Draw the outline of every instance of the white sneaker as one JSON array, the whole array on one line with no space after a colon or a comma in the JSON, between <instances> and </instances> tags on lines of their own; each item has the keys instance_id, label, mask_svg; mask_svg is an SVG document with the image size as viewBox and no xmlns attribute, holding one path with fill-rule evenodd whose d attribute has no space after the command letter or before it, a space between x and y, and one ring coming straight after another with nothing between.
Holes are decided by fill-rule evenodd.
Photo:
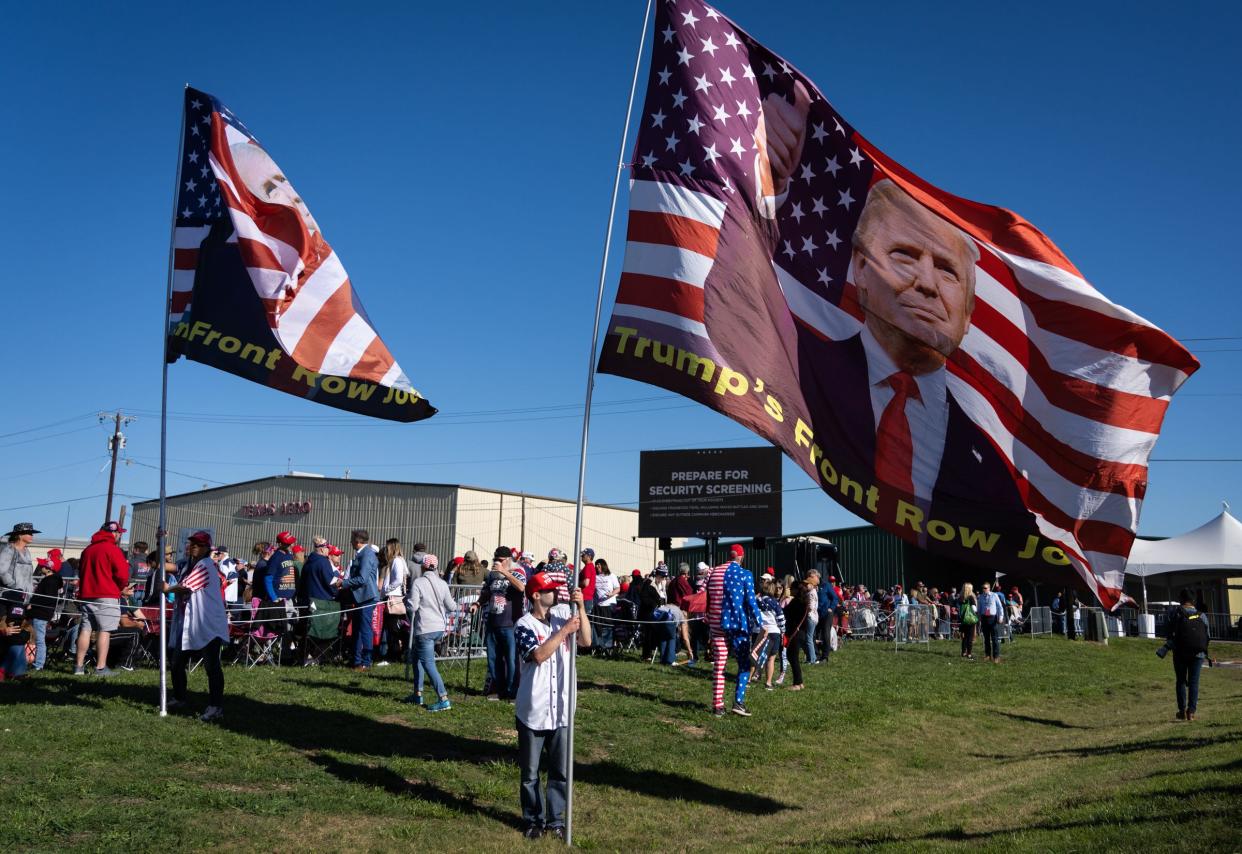
<instances>
[{"instance_id":1,"label":"white sneaker","mask_svg":"<svg viewBox=\"0 0 1242 854\"><path fill-rule=\"evenodd\" d=\"M203 722L209 722L221 719L223 718L224 714L222 707L214 706L208 706L199 719Z\"/></svg>"},{"instance_id":2,"label":"white sneaker","mask_svg":"<svg viewBox=\"0 0 1242 854\"><path fill-rule=\"evenodd\" d=\"M381 660L374 666L379 667L386 667L390 665L390 662L386 660Z\"/></svg>"}]
</instances>

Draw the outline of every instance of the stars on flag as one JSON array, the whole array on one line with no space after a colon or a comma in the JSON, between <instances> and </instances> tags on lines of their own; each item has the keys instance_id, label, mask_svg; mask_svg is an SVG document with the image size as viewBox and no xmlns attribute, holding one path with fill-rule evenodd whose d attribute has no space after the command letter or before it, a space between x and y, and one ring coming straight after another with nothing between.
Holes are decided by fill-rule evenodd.
<instances>
[{"instance_id":1,"label":"stars on flag","mask_svg":"<svg viewBox=\"0 0 1242 854\"><path fill-rule=\"evenodd\" d=\"M177 187L178 191L176 226L194 226L205 225L220 219L224 213L220 207L220 193L207 160L213 111L218 109L217 105L200 97L193 97L186 100L180 183Z\"/></svg>"},{"instance_id":2,"label":"stars on flag","mask_svg":"<svg viewBox=\"0 0 1242 854\"><path fill-rule=\"evenodd\" d=\"M789 98L795 80L802 80L813 95L802 147L802 155L778 196L774 207L777 230L774 261L809 287L823 288L844 281L849 259L848 242L868 188L872 166L851 137L851 131L813 87L785 61L744 37L727 19L695 0L670 0L660 8L645 111L650 120L641 126L635 150L635 170L674 184L682 183L725 199L738 195L753 198L757 188L755 132L762 118L764 99L774 95Z\"/></svg>"}]
</instances>

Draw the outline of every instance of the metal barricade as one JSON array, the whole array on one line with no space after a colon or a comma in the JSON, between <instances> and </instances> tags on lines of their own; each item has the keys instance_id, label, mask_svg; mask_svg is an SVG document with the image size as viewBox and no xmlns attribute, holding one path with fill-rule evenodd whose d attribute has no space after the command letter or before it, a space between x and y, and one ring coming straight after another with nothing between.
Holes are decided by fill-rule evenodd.
<instances>
[{"instance_id":1,"label":"metal barricade","mask_svg":"<svg viewBox=\"0 0 1242 854\"><path fill-rule=\"evenodd\" d=\"M450 585L450 592L458 607L448 618L445 635L438 645L436 658L438 662L464 662L472 658L486 658L486 652L483 622L481 616L474 607L478 603L480 587L476 585Z\"/></svg>"},{"instance_id":2,"label":"metal barricade","mask_svg":"<svg viewBox=\"0 0 1242 854\"><path fill-rule=\"evenodd\" d=\"M1051 608L1046 606L1033 607L1028 611L1027 622L1029 633L1033 636L1039 636L1044 635L1051 636L1053 632Z\"/></svg>"},{"instance_id":3,"label":"metal barricade","mask_svg":"<svg viewBox=\"0 0 1242 854\"><path fill-rule=\"evenodd\" d=\"M873 602L850 601L845 603L848 621L849 635L850 639L874 639L882 622L878 610L877 604Z\"/></svg>"},{"instance_id":4,"label":"metal barricade","mask_svg":"<svg viewBox=\"0 0 1242 854\"><path fill-rule=\"evenodd\" d=\"M897 608L895 614L896 622L894 636L895 648L905 644L917 644L930 645L930 639L932 624L936 617L934 607L916 604Z\"/></svg>"}]
</instances>

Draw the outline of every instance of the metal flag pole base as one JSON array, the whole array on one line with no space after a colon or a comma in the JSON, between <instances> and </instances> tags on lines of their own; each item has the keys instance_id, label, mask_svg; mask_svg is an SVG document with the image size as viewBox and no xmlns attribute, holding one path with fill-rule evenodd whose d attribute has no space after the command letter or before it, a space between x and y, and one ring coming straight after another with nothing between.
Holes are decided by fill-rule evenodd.
<instances>
[{"instance_id":1,"label":"metal flag pole base","mask_svg":"<svg viewBox=\"0 0 1242 854\"><path fill-rule=\"evenodd\" d=\"M609 255L622 172L627 165L625 161L629 127L645 43L645 39L652 9L652 0L648 0L638 47L621 140L604 244L595 306L593 332L589 353L581 441L574 538L575 573L581 563L586 467L591 407L593 392L596 354ZM568 706L568 727L566 751L566 775L567 787L565 841L567 846L573 845L574 760L574 737L577 694L577 634L570 639L570 686ZM570 589L574 587L574 579L570 579Z\"/></svg>"}]
</instances>

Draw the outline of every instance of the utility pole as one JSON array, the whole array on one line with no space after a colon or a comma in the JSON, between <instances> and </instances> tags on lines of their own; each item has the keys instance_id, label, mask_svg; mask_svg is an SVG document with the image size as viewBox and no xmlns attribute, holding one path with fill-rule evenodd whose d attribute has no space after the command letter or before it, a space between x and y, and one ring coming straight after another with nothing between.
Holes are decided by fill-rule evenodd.
<instances>
[{"instance_id":1,"label":"utility pole","mask_svg":"<svg viewBox=\"0 0 1242 854\"><path fill-rule=\"evenodd\" d=\"M104 521L111 521L115 481L116 467L119 450L125 446L125 438L121 430L122 426L133 422L137 418L124 416L119 409L112 416L114 423L114 433L109 438L108 445L111 456L110 472L107 496L107 503ZM102 424L108 419L108 414L100 412L99 419Z\"/></svg>"}]
</instances>

